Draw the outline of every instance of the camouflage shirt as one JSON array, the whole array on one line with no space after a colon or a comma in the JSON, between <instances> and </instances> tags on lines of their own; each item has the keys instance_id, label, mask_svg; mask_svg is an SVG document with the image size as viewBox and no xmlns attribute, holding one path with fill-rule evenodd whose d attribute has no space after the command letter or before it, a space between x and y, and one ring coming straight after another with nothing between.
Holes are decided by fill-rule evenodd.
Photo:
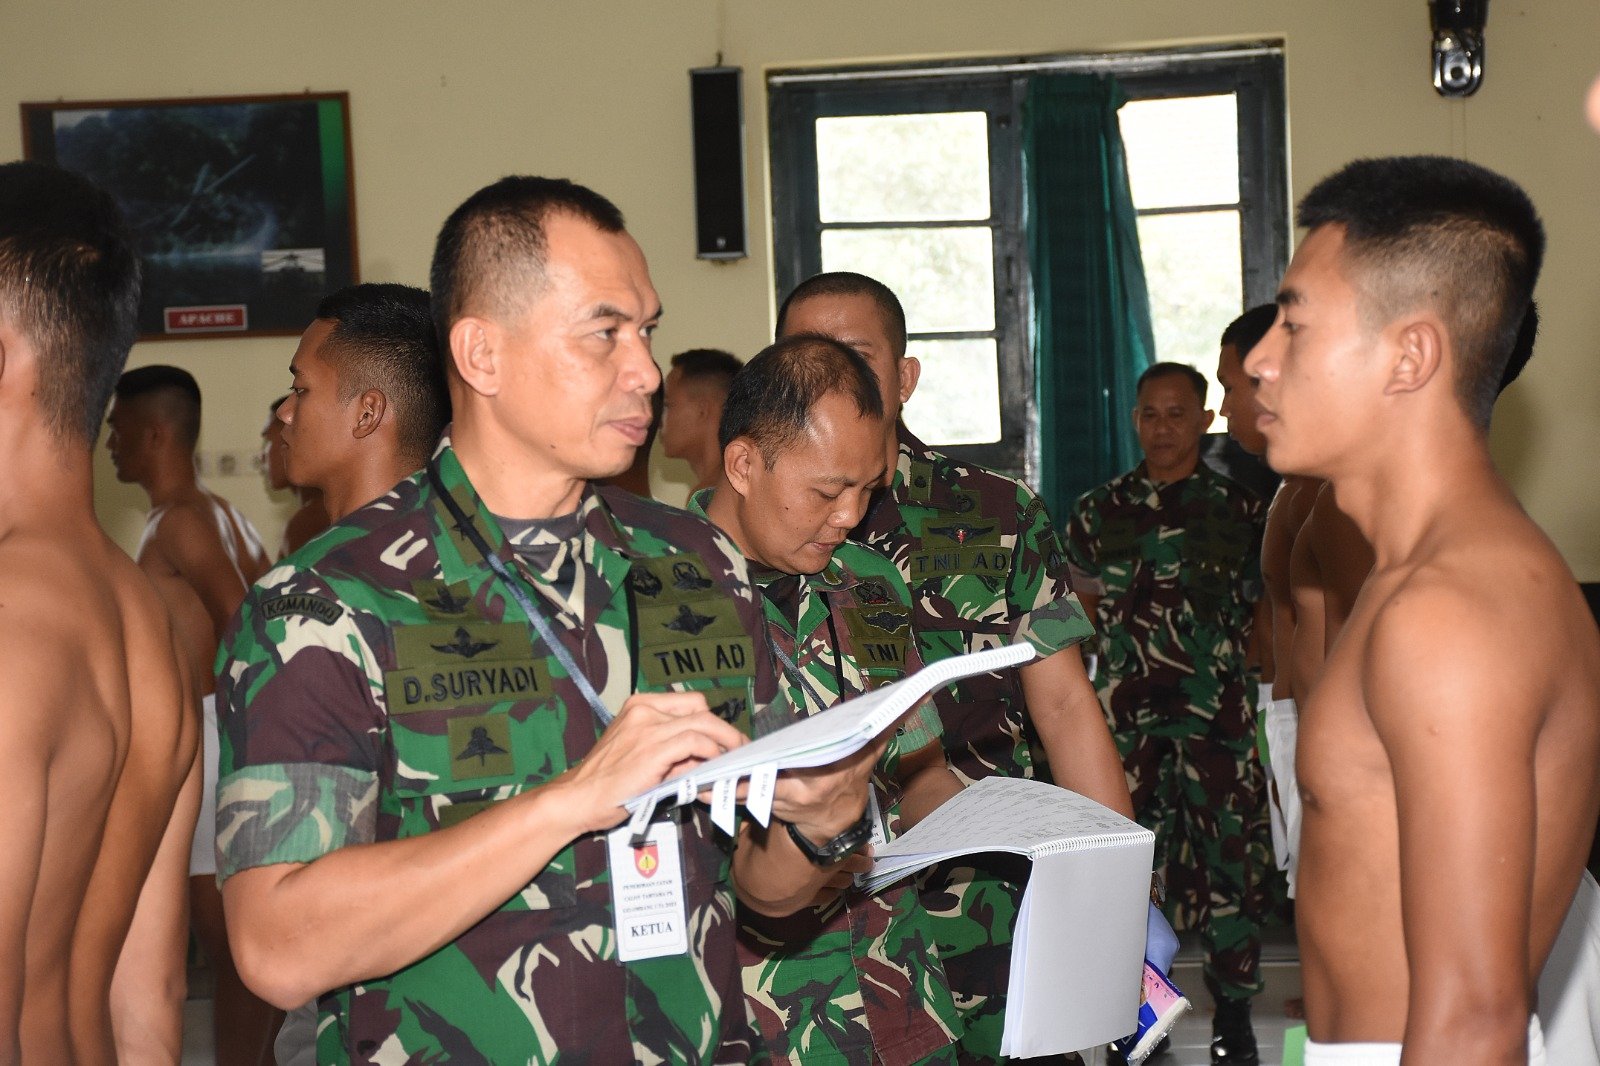
<instances>
[{"instance_id":1,"label":"camouflage shirt","mask_svg":"<svg viewBox=\"0 0 1600 1066\"><path fill-rule=\"evenodd\" d=\"M960 1026L914 882L901 882L875 897L848 891L829 904L775 919L740 908L740 950L745 992L775 1059L799 1064L880 1063L891 1066L919 1061L951 1044ZM808 716L896 679L921 666L910 630L909 592L892 563L868 549L845 542L825 569L816 575L790 575L752 567L763 596L767 638L773 647L788 704ZM939 716L926 700L900 726L874 772L873 791L884 839L898 836L901 790L898 768L902 756L939 742ZM691 501L690 509L702 514L712 492L704 490Z\"/></svg>"},{"instance_id":2,"label":"camouflage shirt","mask_svg":"<svg viewBox=\"0 0 1600 1066\"><path fill-rule=\"evenodd\" d=\"M936 662L950 656L1026 640L1045 657L1089 638L1093 632L1072 587L1056 530L1043 502L1024 483L927 448L902 426L899 430L899 457L893 481L851 537L893 559L912 592L914 629L923 661ZM1025 708L1018 670L968 678L936 695L951 766L968 783L993 774L1031 778L1035 770L1024 727Z\"/></svg>"},{"instance_id":3,"label":"camouflage shirt","mask_svg":"<svg viewBox=\"0 0 1600 1066\"><path fill-rule=\"evenodd\" d=\"M612 713L635 691L701 690L720 713L749 731L752 711L784 716L771 659L745 563L728 540L699 518L611 489L584 492L575 539L555 545L544 572L529 571L469 483L446 437L428 468L342 522L274 569L250 592L218 655L222 748L217 837L223 878L250 867L311 861L347 845L411 837L443 829L565 771L592 748L601 731L597 716L462 530L469 523L518 579ZM742 1062L764 1054L742 1001L729 870L732 841L712 829L704 807L680 809L690 951L684 955L618 963L605 834L587 834L570 843L524 889L446 946L391 975L322 995L317 1055L322 1062ZM464 513L464 523L449 512L445 495Z\"/></svg>"},{"instance_id":4,"label":"camouflage shirt","mask_svg":"<svg viewBox=\"0 0 1600 1066\"><path fill-rule=\"evenodd\" d=\"M1118 731L1164 732L1187 729L1187 715L1211 721L1228 737L1246 729L1253 736L1245 691L1246 655L1254 602L1263 594L1259 562L1264 512L1258 499L1202 463L1191 476L1170 484L1151 481L1142 463L1136 469L1079 497L1069 528L1067 549L1080 587L1103 595L1096 614L1100 663L1096 684Z\"/></svg>"}]
</instances>

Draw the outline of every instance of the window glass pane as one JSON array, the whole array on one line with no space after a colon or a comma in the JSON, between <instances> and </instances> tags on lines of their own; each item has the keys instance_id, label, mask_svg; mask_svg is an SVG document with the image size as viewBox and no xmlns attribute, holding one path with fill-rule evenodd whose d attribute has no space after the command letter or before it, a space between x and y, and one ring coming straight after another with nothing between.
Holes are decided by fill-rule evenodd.
<instances>
[{"instance_id":1,"label":"window glass pane","mask_svg":"<svg viewBox=\"0 0 1600 1066\"><path fill-rule=\"evenodd\" d=\"M993 241L989 227L824 230L821 235L821 258L823 271L855 270L883 282L899 297L906 311L909 332L986 331L994 329Z\"/></svg>"},{"instance_id":2,"label":"window glass pane","mask_svg":"<svg viewBox=\"0 0 1600 1066\"><path fill-rule=\"evenodd\" d=\"M1236 98L1231 94L1129 101L1119 110L1120 122L1127 155L1133 199L1136 209L1237 203L1239 199L1239 169Z\"/></svg>"},{"instance_id":3,"label":"window glass pane","mask_svg":"<svg viewBox=\"0 0 1600 1066\"><path fill-rule=\"evenodd\" d=\"M990 215L987 115L979 111L971 112L833 117L816 119L819 209L821 222L964 220L984 220Z\"/></svg>"},{"instance_id":4,"label":"window glass pane","mask_svg":"<svg viewBox=\"0 0 1600 1066\"><path fill-rule=\"evenodd\" d=\"M945 340L912 340L908 345L908 353L921 361L921 375L915 393L905 407L903 417L911 431L929 445L974 444L992 443L1001 440L999 384L996 340L986 338Z\"/></svg>"},{"instance_id":5,"label":"window glass pane","mask_svg":"<svg viewBox=\"0 0 1600 1066\"><path fill-rule=\"evenodd\" d=\"M1216 381L1216 366L1221 332L1243 309L1239 214L1236 210L1198 213L1146 216L1139 219L1139 233L1148 289L1158 360L1184 362L1197 368L1211 383L1207 406L1215 411L1222 392ZM1224 429L1224 421L1219 417L1212 430Z\"/></svg>"}]
</instances>

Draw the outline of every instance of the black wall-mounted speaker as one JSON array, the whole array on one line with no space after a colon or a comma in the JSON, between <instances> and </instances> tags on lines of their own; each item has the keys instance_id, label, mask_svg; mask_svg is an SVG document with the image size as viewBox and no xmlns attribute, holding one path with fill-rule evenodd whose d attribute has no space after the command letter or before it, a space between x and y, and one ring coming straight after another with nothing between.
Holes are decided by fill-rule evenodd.
<instances>
[{"instance_id":1,"label":"black wall-mounted speaker","mask_svg":"<svg viewBox=\"0 0 1600 1066\"><path fill-rule=\"evenodd\" d=\"M690 70L693 122L697 248L697 258L729 260L747 256L741 68L718 66Z\"/></svg>"}]
</instances>

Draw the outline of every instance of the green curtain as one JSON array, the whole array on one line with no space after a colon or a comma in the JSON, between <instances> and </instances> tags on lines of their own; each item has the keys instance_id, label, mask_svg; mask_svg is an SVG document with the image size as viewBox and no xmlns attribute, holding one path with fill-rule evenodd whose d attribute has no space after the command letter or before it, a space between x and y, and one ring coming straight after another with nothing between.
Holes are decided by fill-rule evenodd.
<instances>
[{"instance_id":1,"label":"green curtain","mask_svg":"<svg viewBox=\"0 0 1600 1066\"><path fill-rule=\"evenodd\" d=\"M1033 284L1035 389L1040 421L1040 491L1058 522L1064 525L1076 496L1133 467L1140 454L1131 418L1138 375L1155 360L1147 292L1125 155L1116 113L1126 98L1113 78L1098 75L1056 74L1032 77L1024 106L1023 152L1027 231Z\"/></svg>"}]
</instances>

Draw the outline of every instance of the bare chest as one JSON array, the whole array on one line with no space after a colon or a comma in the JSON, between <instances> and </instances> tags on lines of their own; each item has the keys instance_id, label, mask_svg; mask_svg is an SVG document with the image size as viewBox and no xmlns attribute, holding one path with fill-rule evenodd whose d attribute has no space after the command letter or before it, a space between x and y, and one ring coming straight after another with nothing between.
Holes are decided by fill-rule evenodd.
<instances>
[{"instance_id":1,"label":"bare chest","mask_svg":"<svg viewBox=\"0 0 1600 1066\"><path fill-rule=\"evenodd\" d=\"M1393 813L1394 799L1391 765L1382 743L1371 721L1362 690L1360 668L1361 633L1350 629L1335 644L1310 695L1300 709L1297 767L1303 805L1320 816L1366 818L1377 808Z\"/></svg>"}]
</instances>

